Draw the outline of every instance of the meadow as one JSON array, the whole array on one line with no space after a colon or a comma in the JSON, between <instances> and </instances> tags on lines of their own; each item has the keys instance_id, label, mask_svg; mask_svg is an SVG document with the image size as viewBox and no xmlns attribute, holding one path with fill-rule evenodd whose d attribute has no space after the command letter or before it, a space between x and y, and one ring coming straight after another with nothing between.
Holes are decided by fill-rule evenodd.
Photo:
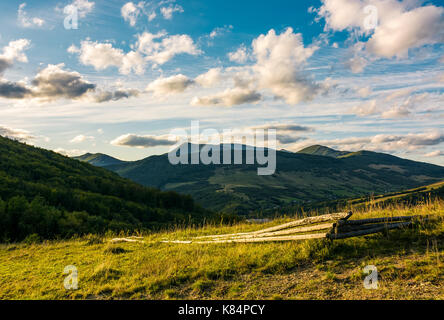
<instances>
[{"instance_id":1,"label":"meadow","mask_svg":"<svg viewBox=\"0 0 444 320\"><path fill-rule=\"evenodd\" d=\"M0 299L444 299L444 200L431 200L416 205L394 204L384 207L379 203L370 203L353 211L352 219L408 215L431 215L433 220L423 223L416 223L413 227L372 235L332 241L324 239L287 242L208 244L184 244L162 243L163 240L188 239L194 236L258 230L294 219L290 217L282 218L263 224L239 223L231 226L213 224L202 227L178 227L160 232L132 234L141 237L142 242L110 243L111 238L127 235L108 234L104 236L91 235L64 240L57 240L35 243L28 239L28 243L0 244ZM379 274L378 289L364 289L363 282L365 275L363 270L366 265L376 265ZM78 290L68 290L64 289L64 267L74 265L78 271Z\"/></svg>"}]
</instances>

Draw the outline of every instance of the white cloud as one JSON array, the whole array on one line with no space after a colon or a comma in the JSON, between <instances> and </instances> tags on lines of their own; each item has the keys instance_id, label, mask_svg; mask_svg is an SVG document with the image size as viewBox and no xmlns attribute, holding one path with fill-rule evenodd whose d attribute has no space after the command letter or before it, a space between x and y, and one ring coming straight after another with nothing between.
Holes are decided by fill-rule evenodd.
<instances>
[{"instance_id":1,"label":"white cloud","mask_svg":"<svg viewBox=\"0 0 444 320\"><path fill-rule=\"evenodd\" d=\"M411 88L402 88L404 89L399 89L394 91L388 95L385 99L386 101L390 101L395 100L399 98L405 97L409 95L414 90Z\"/></svg>"},{"instance_id":2,"label":"white cloud","mask_svg":"<svg viewBox=\"0 0 444 320\"><path fill-rule=\"evenodd\" d=\"M168 36L164 31L156 34L152 34L148 32L145 32L138 36L137 50L145 55L145 59L162 65L172 59L175 55L184 54L197 55L201 53L190 36L184 34L182 35L174 35Z\"/></svg>"},{"instance_id":3,"label":"white cloud","mask_svg":"<svg viewBox=\"0 0 444 320\"><path fill-rule=\"evenodd\" d=\"M236 51L228 53L228 56L229 60L234 62L241 63L245 63L249 58L246 47L242 45L242 46L237 49Z\"/></svg>"},{"instance_id":4,"label":"white cloud","mask_svg":"<svg viewBox=\"0 0 444 320\"><path fill-rule=\"evenodd\" d=\"M95 137L92 136L78 135L77 136L70 140L69 142L72 143L81 143L87 141L91 141L95 140Z\"/></svg>"},{"instance_id":5,"label":"white cloud","mask_svg":"<svg viewBox=\"0 0 444 320\"><path fill-rule=\"evenodd\" d=\"M16 140L22 142L24 142L35 139L35 136L34 136L27 131L22 129L15 129L3 126L0 125L0 136L7 137L7 138Z\"/></svg>"},{"instance_id":6,"label":"white cloud","mask_svg":"<svg viewBox=\"0 0 444 320\"><path fill-rule=\"evenodd\" d=\"M135 26L137 19L141 13L140 3L139 5L135 5L133 2L129 2L125 4L124 4L121 9L121 14L125 21L129 21L130 26Z\"/></svg>"},{"instance_id":7,"label":"white cloud","mask_svg":"<svg viewBox=\"0 0 444 320\"><path fill-rule=\"evenodd\" d=\"M361 56L357 56L357 55L352 58L349 59L344 65L354 73L359 73L363 72L368 63L367 59Z\"/></svg>"},{"instance_id":8,"label":"white cloud","mask_svg":"<svg viewBox=\"0 0 444 320\"><path fill-rule=\"evenodd\" d=\"M156 95L160 96L161 95L167 95L175 93L180 93L184 91L189 87L194 84L194 80L191 79L181 74L176 75L165 78L159 78L152 82L147 86L146 90L152 92Z\"/></svg>"},{"instance_id":9,"label":"white cloud","mask_svg":"<svg viewBox=\"0 0 444 320\"><path fill-rule=\"evenodd\" d=\"M25 10L26 4L27 3L23 3L19 5L17 16L18 21L22 27L28 28L33 27L41 27L43 26L45 22L42 18L36 17L28 17L28 16Z\"/></svg>"},{"instance_id":10,"label":"white cloud","mask_svg":"<svg viewBox=\"0 0 444 320\"><path fill-rule=\"evenodd\" d=\"M420 47L425 45L438 43L443 41L444 37L444 8L431 5L419 7L413 7L414 1L380 0L322 0L323 4L318 10L318 17L324 18L326 22L326 29L337 31L347 30L357 32L362 35L365 34L370 36L366 44L367 51L379 57L389 58L396 57L407 57L409 49ZM369 12L364 10L369 5L374 6L377 10L378 23L371 28L367 25L370 17Z\"/></svg>"},{"instance_id":11,"label":"white cloud","mask_svg":"<svg viewBox=\"0 0 444 320\"><path fill-rule=\"evenodd\" d=\"M444 156L444 152L440 150L435 150L437 151L434 151L424 154L425 157L435 157Z\"/></svg>"},{"instance_id":12,"label":"white cloud","mask_svg":"<svg viewBox=\"0 0 444 320\"><path fill-rule=\"evenodd\" d=\"M233 28L232 24L227 26L221 27L217 27L210 32L209 37L213 39L226 33L231 31Z\"/></svg>"},{"instance_id":13,"label":"white cloud","mask_svg":"<svg viewBox=\"0 0 444 320\"><path fill-rule=\"evenodd\" d=\"M146 148L160 146L170 146L176 144L176 141L169 140L169 135L161 136L146 135L128 134L124 135L120 136L115 139L111 142L112 145L119 146L135 147L142 148Z\"/></svg>"},{"instance_id":14,"label":"white cloud","mask_svg":"<svg viewBox=\"0 0 444 320\"><path fill-rule=\"evenodd\" d=\"M351 110L353 113L359 116L366 116L373 115L377 113L378 113L377 103L376 100L371 100L369 101L364 103L358 106L353 107Z\"/></svg>"},{"instance_id":15,"label":"white cloud","mask_svg":"<svg viewBox=\"0 0 444 320\"><path fill-rule=\"evenodd\" d=\"M204 87L209 88L207 87L212 87L219 83L220 82L222 78L221 73L221 68L213 68L195 78L195 82Z\"/></svg>"},{"instance_id":16,"label":"white cloud","mask_svg":"<svg viewBox=\"0 0 444 320\"><path fill-rule=\"evenodd\" d=\"M98 89L96 85L85 80L81 74L77 72L64 70L64 64L53 65L49 64L48 66L38 72L29 85L25 81L11 82L6 80L0 79L0 97L11 99L34 99L38 103L50 102L59 99L73 99L71 100L81 99L88 101L99 102L114 101L139 95L139 90L133 89L118 88L113 90L108 90Z\"/></svg>"},{"instance_id":17,"label":"white cloud","mask_svg":"<svg viewBox=\"0 0 444 320\"><path fill-rule=\"evenodd\" d=\"M381 114L381 117L386 119L403 118L409 116L411 113L407 107L407 106L402 105L400 106L394 106L390 109L386 111Z\"/></svg>"},{"instance_id":18,"label":"white cloud","mask_svg":"<svg viewBox=\"0 0 444 320\"><path fill-rule=\"evenodd\" d=\"M59 98L77 99L82 97L89 92L95 90L96 86L83 79L83 77L77 72L63 70L64 64L52 65L50 64L36 75L32 82L32 96L35 97L50 101Z\"/></svg>"},{"instance_id":19,"label":"white cloud","mask_svg":"<svg viewBox=\"0 0 444 320\"><path fill-rule=\"evenodd\" d=\"M150 22L156 18L157 16L157 15L154 11L152 12L148 15L148 21L150 21Z\"/></svg>"},{"instance_id":20,"label":"white cloud","mask_svg":"<svg viewBox=\"0 0 444 320\"><path fill-rule=\"evenodd\" d=\"M88 152L86 150L72 149L67 150L62 148L57 148L53 150L55 152L61 154L65 156L72 157L73 157L82 155Z\"/></svg>"},{"instance_id":21,"label":"white cloud","mask_svg":"<svg viewBox=\"0 0 444 320\"><path fill-rule=\"evenodd\" d=\"M269 31L267 35L261 35L253 41L253 51L257 62L253 67L259 81L259 86L264 89L269 89L276 97L284 99L289 104L297 104L302 101L307 101L312 99L319 91L319 86L310 79L303 75L301 68L307 60L317 49L317 47L304 47L301 34L295 34L291 28L289 28L278 36L273 29Z\"/></svg>"},{"instance_id":22,"label":"white cloud","mask_svg":"<svg viewBox=\"0 0 444 320\"><path fill-rule=\"evenodd\" d=\"M227 89L220 93L212 95L200 97L194 97L191 102L191 105L196 106L231 106L248 103L255 103L261 100L261 94L254 90L243 88L235 88L231 89Z\"/></svg>"},{"instance_id":23,"label":"white cloud","mask_svg":"<svg viewBox=\"0 0 444 320\"><path fill-rule=\"evenodd\" d=\"M168 20L172 19L173 14L174 12L178 12L182 13L184 12L183 8L179 5L175 4L177 5L171 5L167 7L162 7L160 10L160 11L164 18Z\"/></svg>"},{"instance_id":24,"label":"white cloud","mask_svg":"<svg viewBox=\"0 0 444 320\"><path fill-rule=\"evenodd\" d=\"M368 85L367 87L363 87L356 90L360 97L365 98L369 96L372 92L371 88Z\"/></svg>"},{"instance_id":25,"label":"white cloud","mask_svg":"<svg viewBox=\"0 0 444 320\"><path fill-rule=\"evenodd\" d=\"M438 145L444 142L444 133L437 130L433 130L425 133L413 133L402 135L380 134L368 137L355 137L340 139L313 141L311 140L303 143L306 145L309 144L318 144L325 145L343 150L355 151L364 149L366 150L383 152L412 151L424 148L428 146L433 146Z\"/></svg>"},{"instance_id":26,"label":"white cloud","mask_svg":"<svg viewBox=\"0 0 444 320\"><path fill-rule=\"evenodd\" d=\"M11 41L8 45L3 48L3 52L0 56L0 75L8 68L12 67L14 62L17 61L25 63L28 62L27 55L23 52L29 48L31 42L27 39L18 39L20 40Z\"/></svg>"},{"instance_id":27,"label":"white cloud","mask_svg":"<svg viewBox=\"0 0 444 320\"><path fill-rule=\"evenodd\" d=\"M95 3L96 2L85 0L75 0L69 4L64 7L64 13L73 13L75 9L76 11L77 9L77 13L80 18L85 18L87 14L89 14L94 9Z\"/></svg>"},{"instance_id":28,"label":"white cloud","mask_svg":"<svg viewBox=\"0 0 444 320\"><path fill-rule=\"evenodd\" d=\"M122 74L128 74L132 72L139 74L143 74L145 70L146 62L140 53L135 51L131 51L125 54L122 49L116 48L115 49L111 43L99 43L86 40L81 42L81 47L79 48L72 46L68 48L68 52L73 53L79 53L79 59L82 64L92 66L97 70L103 70L112 67L117 67Z\"/></svg>"},{"instance_id":29,"label":"white cloud","mask_svg":"<svg viewBox=\"0 0 444 320\"><path fill-rule=\"evenodd\" d=\"M303 72L303 68L308 58L313 54L317 47L304 47L301 34L296 34L290 27L278 36L272 28L266 35L261 35L252 42L252 58L256 62L251 66L227 68L228 73L232 73L234 88L228 89L221 93L193 98L191 105L222 105L229 106L246 103L257 103L263 96L258 90L268 90L277 98L285 100L289 104L296 104L302 101L311 100L317 94L327 89L327 83L319 85L309 78Z\"/></svg>"}]
</instances>

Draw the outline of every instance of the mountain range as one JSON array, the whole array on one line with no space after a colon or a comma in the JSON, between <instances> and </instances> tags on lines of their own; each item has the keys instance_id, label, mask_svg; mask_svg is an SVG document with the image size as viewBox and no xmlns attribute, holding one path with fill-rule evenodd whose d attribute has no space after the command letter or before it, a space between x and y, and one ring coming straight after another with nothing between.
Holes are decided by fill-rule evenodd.
<instances>
[{"instance_id":1,"label":"mountain range","mask_svg":"<svg viewBox=\"0 0 444 320\"><path fill-rule=\"evenodd\" d=\"M436 182L444 179L444 167L436 165L404 159L389 154L367 151L348 152L335 150L324 146L316 145L304 149L298 152L276 151L276 172L268 176L259 176L257 172L258 164L222 164L218 165L190 164L182 164L174 165L169 162L168 154L156 155L137 161L122 161L103 154L87 154L76 158L105 168L134 181L144 185L191 195L195 200L206 208L222 212L246 215L253 212L273 210L290 205L304 205L312 203L399 191ZM242 146L244 153L246 149L251 147ZM191 150L190 144L187 150ZM225 150L221 147L221 153ZM236 147L232 145L232 150Z\"/></svg>"}]
</instances>

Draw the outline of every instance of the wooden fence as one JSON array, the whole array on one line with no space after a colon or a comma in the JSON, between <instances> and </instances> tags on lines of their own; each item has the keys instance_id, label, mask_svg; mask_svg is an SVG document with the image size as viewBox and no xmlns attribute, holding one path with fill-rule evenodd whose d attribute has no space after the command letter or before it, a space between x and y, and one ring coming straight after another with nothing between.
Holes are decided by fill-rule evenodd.
<instances>
[{"instance_id":1,"label":"wooden fence","mask_svg":"<svg viewBox=\"0 0 444 320\"><path fill-rule=\"evenodd\" d=\"M311 217L304 218L280 225L256 231L250 232L194 237L190 240L182 241L178 240L174 241L163 241L170 243L197 243L201 244L212 243L239 243L301 240L325 238L334 240L366 235L372 234L389 230L402 228L412 225L414 221L424 221L429 218L426 216L413 216L391 217L378 218L358 220L348 220L352 216L352 212L342 212Z\"/></svg>"}]
</instances>

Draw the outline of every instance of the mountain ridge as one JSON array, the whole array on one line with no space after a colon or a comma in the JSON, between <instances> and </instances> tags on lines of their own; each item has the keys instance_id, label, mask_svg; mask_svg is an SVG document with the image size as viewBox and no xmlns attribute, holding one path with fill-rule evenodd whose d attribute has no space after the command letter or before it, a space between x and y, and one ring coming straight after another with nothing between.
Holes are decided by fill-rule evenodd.
<instances>
[{"instance_id":1,"label":"mountain ridge","mask_svg":"<svg viewBox=\"0 0 444 320\"><path fill-rule=\"evenodd\" d=\"M191 195L197 202L210 209L228 213L247 214L274 210L292 203L299 205L321 201L341 199L396 191L417 187L444 179L444 167L431 164L404 159L387 154L369 151L353 152L344 152L320 146L310 149L311 153L324 153L322 155L299 152L276 151L277 171L271 176L258 176L256 172L259 164L219 165L187 165L183 164L173 165L168 162L168 154L151 156L137 161L133 161L107 166L105 168L146 186L153 186L162 190L171 190Z\"/></svg>"}]
</instances>

